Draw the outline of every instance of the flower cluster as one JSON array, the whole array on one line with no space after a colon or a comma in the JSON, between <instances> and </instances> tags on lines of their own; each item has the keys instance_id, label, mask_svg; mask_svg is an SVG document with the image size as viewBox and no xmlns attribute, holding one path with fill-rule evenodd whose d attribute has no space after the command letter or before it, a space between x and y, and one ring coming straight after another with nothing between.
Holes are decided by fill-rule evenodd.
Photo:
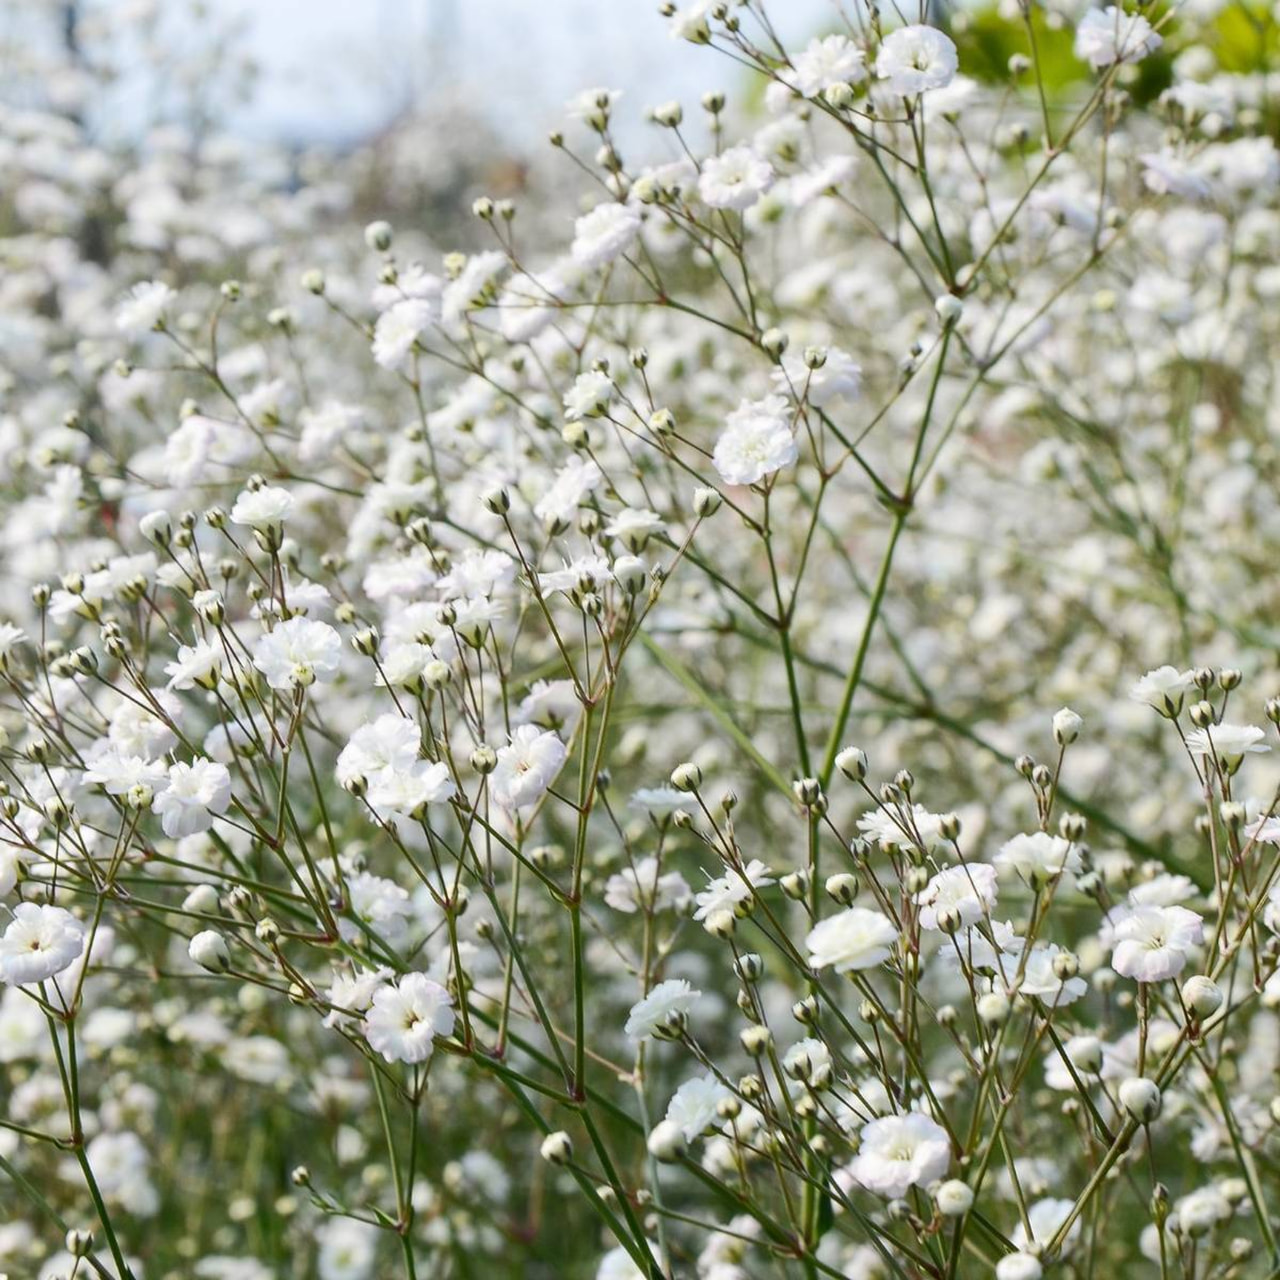
<instances>
[{"instance_id":1,"label":"flower cluster","mask_svg":"<svg viewBox=\"0 0 1280 1280\"><path fill-rule=\"evenodd\" d=\"M110 34L69 6L69 63L0 115L0 291L0 1149L0 1274L128 1280L563 1274L617 1280L1080 1278L1107 1274L1236 1280L1280 1269L1273 1185L1280 1152L1280 678L1275 669L1280 202L1271 16L1226 28L1214 12L1047 4L915 21L864 12L788 49L757 0L665 4L671 35L724 53L744 78L731 92L651 106L649 148L622 143L617 92L585 90L551 148L582 182L538 209L481 193L444 245L413 224L356 220L360 157L284 166L194 128L113 150L92 121L93 42ZM992 68L993 31L1019 51Z\"/></svg>"}]
</instances>

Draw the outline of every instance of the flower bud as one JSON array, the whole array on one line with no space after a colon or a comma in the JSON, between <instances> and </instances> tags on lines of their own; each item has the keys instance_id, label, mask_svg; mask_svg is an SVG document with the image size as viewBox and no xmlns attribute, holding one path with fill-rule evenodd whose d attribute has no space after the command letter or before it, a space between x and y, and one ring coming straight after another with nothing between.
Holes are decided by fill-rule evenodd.
<instances>
[{"instance_id":1,"label":"flower bud","mask_svg":"<svg viewBox=\"0 0 1280 1280\"><path fill-rule=\"evenodd\" d=\"M974 1193L966 1183L958 1179L950 1179L938 1186L933 1195L940 1213L947 1217L958 1217L968 1212L974 1201Z\"/></svg>"},{"instance_id":2,"label":"flower bud","mask_svg":"<svg viewBox=\"0 0 1280 1280\"><path fill-rule=\"evenodd\" d=\"M1084 723L1083 719L1075 712L1069 708L1063 706L1053 717L1052 725L1055 741L1061 746L1069 745L1077 739Z\"/></svg>"},{"instance_id":3,"label":"flower bud","mask_svg":"<svg viewBox=\"0 0 1280 1280\"><path fill-rule=\"evenodd\" d=\"M723 499L717 490L707 487L703 487L696 490L693 496L693 511L701 519L709 518L721 506Z\"/></svg>"},{"instance_id":4,"label":"flower bud","mask_svg":"<svg viewBox=\"0 0 1280 1280\"><path fill-rule=\"evenodd\" d=\"M367 245L372 250L385 253L391 248L393 237L393 229L388 222L381 220L372 222L365 227L364 236Z\"/></svg>"},{"instance_id":5,"label":"flower bud","mask_svg":"<svg viewBox=\"0 0 1280 1280\"><path fill-rule=\"evenodd\" d=\"M1224 998L1223 992L1216 982L1204 975L1193 975L1186 980L1181 989L1182 1000L1188 1010L1197 1020L1202 1021L1211 1017L1221 1008Z\"/></svg>"},{"instance_id":6,"label":"flower bud","mask_svg":"<svg viewBox=\"0 0 1280 1280\"><path fill-rule=\"evenodd\" d=\"M846 747L835 756L835 763L840 772L850 781L861 782L866 776L868 765L867 757L863 751L855 747Z\"/></svg>"},{"instance_id":7,"label":"flower bud","mask_svg":"<svg viewBox=\"0 0 1280 1280\"><path fill-rule=\"evenodd\" d=\"M761 336L760 343L765 352L775 360L779 359L789 344L788 336L779 328L770 328Z\"/></svg>"},{"instance_id":8,"label":"flower bud","mask_svg":"<svg viewBox=\"0 0 1280 1280\"><path fill-rule=\"evenodd\" d=\"M996 1265L996 1280L1040 1280L1043 1274L1043 1267L1038 1258L1031 1253L1018 1251L1004 1256Z\"/></svg>"},{"instance_id":9,"label":"flower bud","mask_svg":"<svg viewBox=\"0 0 1280 1280\"><path fill-rule=\"evenodd\" d=\"M1160 1088L1151 1080L1144 1077L1130 1077L1120 1084L1118 1094L1121 1104L1134 1120L1147 1124L1158 1116L1161 1108L1162 1100Z\"/></svg>"},{"instance_id":10,"label":"flower bud","mask_svg":"<svg viewBox=\"0 0 1280 1280\"><path fill-rule=\"evenodd\" d=\"M798 901L805 897L807 893L809 881L807 873L803 871L795 871L787 874L780 878L779 886L787 897Z\"/></svg>"},{"instance_id":11,"label":"flower bud","mask_svg":"<svg viewBox=\"0 0 1280 1280\"><path fill-rule=\"evenodd\" d=\"M543 1159L554 1165L567 1165L572 1158L573 1150L573 1143L568 1133L562 1130L550 1133L543 1140L540 1147L540 1153Z\"/></svg>"},{"instance_id":12,"label":"flower bud","mask_svg":"<svg viewBox=\"0 0 1280 1280\"><path fill-rule=\"evenodd\" d=\"M1009 999L1003 992L991 991L978 998L976 1008L979 1018L989 1026L1000 1026L1008 1019L1011 1007Z\"/></svg>"},{"instance_id":13,"label":"flower bud","mask_svg":"<svg viewBox=\"0 0 1280 1280\"><path fill-rule=\"evenodd\" d=\"M676 767L670 776L670 780L673 787L680 792L694 792L700 787L702 780L702 774L700 768L692 762L684 762Z\"/></svg>"},{"instance_id":14,"label":"flower bud","mask_svg":"<svg viewBox=\"0 0 1280 1280\"><path fill-rule=\"evenodd\" d=\"M215 930L206 930L194 935L189 944L189 956L193 962L212 973L225 973L231 968L230 953L225 939L221 933Z\"/></svg>"},{"instance_id":15,"label":"flower bud","mask_svg":"<svg viewBox=\"0 0 1280 1280\"><path fill-rule=\"evenodd\" d=\"M858 893L858 881L856 876L850 873L840 873L828 877L824 886L827 893L834 901L841 905L847 906L852 904Z\"/></svg>"},{"instance_id":16,"label":"flower bud","mask_svg":"<svg viewBox=\"0 0 1280 1280\"><path fill-rule=\"evenodd\" d=\"M649 1134L646 1143L648 1151L656 1160L666 1163L677 1161L685 1152L687 1145L684 1135L679 1125L673 1121L664 1119L657 1124Z\"/></svg>"},{"instance_id":17,"label":"flower bud","mask_svg":"<svg viewBox=\"0 0 1280 1280\"><path fill-rule=\"evenodd\" d=\"M66 1251L76 1258L85 1258L92 1248L94 1237L92 1230L74 1228L67 1231L65 1238Z\"/></svg>"},{"instance_id":18,"label":"flower bud","mask_svg":"<svg viewBox=\"0 0 1280 1280\"><path fill-rule=\"evenodd\" d=\"M934 304L934 310L939 320L944 327L948 327L957 323L963 313L964 308L963 301L952 294L943 294L936 298Z\"/></svg>"}]
</instances>

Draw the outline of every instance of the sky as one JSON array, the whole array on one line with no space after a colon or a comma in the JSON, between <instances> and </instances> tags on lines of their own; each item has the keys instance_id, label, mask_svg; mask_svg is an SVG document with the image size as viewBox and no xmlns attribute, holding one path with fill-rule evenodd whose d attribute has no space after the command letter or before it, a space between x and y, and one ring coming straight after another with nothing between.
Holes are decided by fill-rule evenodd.
<instances>
[{"instance_id":1,"label":"sky","mask_svg":"<svg viewBox=\"0 0 1280 1280\"><path fill-rule=\"evenodd\" d=\"M233 117L232 128L243 136L286 142L354 141L371 133L411 101L424 102L437 88L464 89L512 143L531 146L562 121L564 103L582 88L602 86L624 90L619 112L638 120L646 107L679 97L690 107L706 88L731 89L739 75L724 56L671 39L654 0L209 0L212 7L241 18L248 31L247 48L262 70L256 99ZM801 38L831 23L837 0L769 0L769 12L784 38Z\"/></svg>"}]
</instances>

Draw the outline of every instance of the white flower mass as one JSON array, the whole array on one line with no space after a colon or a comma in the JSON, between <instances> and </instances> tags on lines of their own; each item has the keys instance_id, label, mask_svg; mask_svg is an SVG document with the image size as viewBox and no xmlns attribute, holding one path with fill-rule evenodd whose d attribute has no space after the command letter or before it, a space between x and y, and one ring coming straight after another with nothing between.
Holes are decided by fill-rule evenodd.
<instances>
[{"instance_id":1,"label":"white flower mass","mask_svg":"<svg viewBox=\"0 0 1280 1280\"><path fill-rule=\"evenodd\" d=\"M721 0L664 3L641 49L623 5L523 4L518 31L558 38L584 84L531 145L548 44L529 39L525 80L456 66L446 4L428 25L448 56L389 92L406 106L370 137L338 124L357 49L298 55L333 99L285 147L247 137L251 51L225 5L0 0L0 1145L0 1280L551 1280L1244 1280L1280 1274L1280 487L1280 41L1266 5L1040 3L897 7ZM458 5L459 21L494 34L513 4ZM576 56L593 23L617 37L595 58Z\"/></svg>"}]
</instances>

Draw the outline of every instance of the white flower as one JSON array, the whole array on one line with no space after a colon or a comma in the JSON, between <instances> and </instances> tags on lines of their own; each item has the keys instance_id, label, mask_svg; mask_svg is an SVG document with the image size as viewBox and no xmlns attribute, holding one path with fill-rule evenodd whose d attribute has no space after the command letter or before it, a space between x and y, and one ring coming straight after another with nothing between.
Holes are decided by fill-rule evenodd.
<instances>
[{"instance_id":1,"label":"white flower","mask_svg":"<svg viewBox=\"0 0 1280 1280\"><path fill-rule=\"evenodd\" d=\"M608 1251L603 1257L597 1270L595 1280L648 1280L651 1272L643 1271L637 1266L634 1260L624 1247L618 1246ZM650 1241L649 1248L655 1259L658 1255L656 1246Z\"/></svg>"},{"instance_id":2,"label":"white flower","mask_svg":"<svg viewBox=\"0 0 1280 1280\"><path fill-rule=\"evenodd\" d=\"M888 1199L899 1199L913 1186L924 1187L944 1177L950 1164L951 1152L949 1140L943 1128L923 1114L913 1112L903 1115L888 1116L868 1122L862 1129L859 1151L849 1170L860 1185Z\"/></svg>"},{"instance_id":3,"label":"white flower","mask_svg":"<svg viewBox=\"0 0 1280 1280\"><path fill-rule=\"evenodd\" d=\"M638 235L641 227L641 216L639 211L629 205L613 201L605 201L575 221L571 254L574 262L584 269L593 269L613 261L627 251Z\"/></svg>"},{"instance_id":4,"label":"white flower","mask_svg":"<svg viewBox=\"0 0 1280 1280\"><path fill-rule=\"evenodd\" d=\"M52 978L72 965L82 954L84 947L84 930L80 923L70 912L56 906L20 903L13 910L13 919L0 939L0 981L9 986L36 984Z\"/></svg>"},{"instance_id":5,"label":"white flower","mask_svg":"<svg viewBox=\"0 0 1280 1280\"><path fill-rule=\"evenodd\" d=\"M995 865L1002 870L1012 871L1036 887L1062 874L1077 874L1081 869L1080 853L1069 840L1043 832L1016 835L1004 844L994 858Z\"/></svg>"},{"instance_id":6,"label":"white flower","mask_svg":"<svg viewBox=\"0 0 1280 1280\"><path fill-rule=\"evenodd\" d=\"M1211 185L1199 170L1195 161L1167 149L1158 153L1145 153L1138 157L1143 166L1143 182L1148 189L1159 195L1172 194L1188 200L1206 199L1211 193ZM1175 669L1162 667L1161 672Z\"/></svg>"},{"instance_id":7,"label":"white flower","mask_svg":"<svg viewBox=\"0 0 1280 1280\"><path fill-rule=\"evenodd\" d=\"M647 857L609 878L605 885L604 898L607 905L623 913L632 914L638 911L684 910L691 898L691 889L678 870L659 875L660 865L655 857Z\"/></svg>"},{"instance_id":8,"label":"white flower","mask_svg":"<svg viewBox=\"0 0 1280 1280\"><path fill-rule=\"evenodd\" d=\"M1164 43L1146 18L1139 14L1129 15L1113 4L1102 10L1090 9L1081 20L1076 31L1074 50L1077 57L1087 62L1096 70L1120 62L1132 63L1139 61Z\"/></svg>"},{"instance_id":9,"label":"white flower","mask_svg":"<svg viewBox=\"0 0 1280 1280\"><path fill-rule=\"evenodd\" d=\"M338 756L336 767L337 780L344 785L358 777L368 778L386 769L407 771L418 760L421 744L421 731L416 722L398 713L388 713L356 730Z\"/></svg>"},{"instance_id":10,"label":"white flower","mask_svg":"<svg viewBox=\"0 0 1280 1280\"><path fill-rule=\"evenodd\" d=\"M554 732L540 730L534 725L521 725L513 731L510 744L497 751L497 765L489 779L490 792L496 804L508 810L516 810L534 803L542 797L556 777L567 757L567 747Z\"/></svg>"},{"instance_id":11,"label":"white flower","mask_svg":"<svg viewBox=\"0 0 1280 1280\"><path fill-rule=\"evenodd\" d=\"M235 523L257 529L279 528L289 517L294 507L294 497L289 491L281 487L265 485L257 489L244 490L238 496L229 513L231 520Z\"/></svg>"},{"instance_id":12,"label":"white flower","mask_svg":"<svg viewBox=\"0 0 1280 1280\"><path fill-rule=\"evenodd\" d=\"M0 624L0 671L4 671L7 667L14 650L21 644L26 642L27 636L22 629L10 623L4 622Z\"/></svg>"},{"instance_id":13,"label":"white flower","mask_svg":"<svg viewBox=\"0 0 1280 1280\"><path fill-rule=\"evenodd\" d=\"M1175 717L1182 708L1184 696L1193 683L1193 674L1190 670L1180 672L1173 666L1165 665L1148 672L1131 687L1129 697L1133 700L1151 707L1169 717Z\"/></svg>"},{"instance_id":14,"label":"white flower","mask_svg":"<svg viewBox=\"0 0 1280 1280\"><path fill-rule=\"evenodd\" d=\"M341 639L337 631L327 624L296 616L278 625L258 640L253 651L253 665L262 672L271 688L281 691L307 686L317 681L325 682L337 674L342 648Z\"/></svg>"},{"instance_id":15,"label":"white flower","mask_svg":"<svg viewBox=\"0 0 1280 1280\"><path fill-rule=\"evenodd\" d=\"M1036 1255L1024 1252L1014 1252L1003 1256L996 1264L996 1280L1041 1280L1044 1268Z\"/></svg>"},{"instance_id":16,"label":"white flower","mask_svg":"<svg viewBox=\"0 0 1280 1280\"><path fill-rule=\"evenodd\" d=\"M704 203L715 208L744 210L752 206L773 183L774 175L772 167L748 146L736 146L705 160L698 181L698 192Z\"/></svg>"},{"instance_id":17,"label":"white flower","mask_svg":"<svg viewBox=\"0 0 1280 1280\"><path fill-rule=\"evenodd\" d=\"M669 32L673 39L680 39L695 43L706 43L709 38L709 29L708 18L713 6L713 0L692 0L694 1L678 9L670 15Z\"/></svg>"},{"instance_id":18,"label":"white flower","mask_svg":"<svg viewBox=\"0 0 1280 1280\"><path fill-rule=\"evenodd\" d=\"M421 334L436 317L436 309L428 300L420 298L406 298L396 303L380 315L375 325L372 350L376 363L384 368L397 369L401 367Z\"/></svg>"},{"instance_id":19,"label":"white flower","mask_svg":"<svg viewBox=\"0 0 1280 1280\"><path fill-rule=\"evenodd\" d=\"M0 897L4 897L11 893L16 886L20 869L25 867L30 859L30 853L21 847L0 839Z\"/></svg>"},{"instance_id":20,"label":"white flower","mask_svg":"<svg viewBox=\"0 0 1280 1280\"><path fill-rule=\"evenodd\" d=\"M151 808L160 816L164 833L174 839L210 830L215 816L224 813L231 802L232 792L230 774L225 766L212 760L198 758L189 764L179 762L169 767L166 787L155 795Z\"/></svg>"},{"instance_id":21,"label":"white flower","mask_svg":"<svg viewBox=\"0 0 1280 1280\"><path fill-rule=\"evenodd\" d=\"M794 87L802 96L811 97L834 85L859 83L866 79L865 51L846 37L838 34L812 39L806 48L792 59L794 74L790 79Z\"/></svg>"},{"instance_id":22,"label":"white flower","mask_svg":"<svg viewBox=\"0 0 1280 1280\"><path fill-rule=\"evenodd\" d=\"M535 505L534 514L541 521L568 522L588 495L602 483L603 475L597 463L592 459L575 455L558 472L555 479Z\"/></svg>"},{"instance_id":23,"label":"white flower","mask_svg":"<svg viewBox=\"0 0 1280 1280\"><path fill-rule=\"evenodd\" d=\"M1084 979L1077 976L1063 979L1056 974L1054 967L1057 957L1063 953L1061 948L1055 944L1039 944L1026 955L1021 978L1017 985L1018 993L1025 996L1036 997L1052 1007L1062 1007L1079 999L1087 993L1088 987ZM1005 966L1005 975L1012 979L1018 968L1016 961ZM1010 948L1010 954L1016 956L1023 948Z\"/></svg>"},{"instance_id":24,"label":"white flower","mask_svg":"<svg viewBox=\"0 0 1280 1280\"><path fill-rule=\"evenodd\" d=\"M159 762L145 760L137 756L127 755L112 749L107 749L94 756L84 775L85 783L101 785L107 794L117 796L125 795L137 786L154 790L166 775L165 766Z\"/></svg>"},{"instance_id":25,"label":"white flower","mask_svg":"<svg viewBox=\"0 0 1280 1280\"><path fill-rule=\"evenodd\" d=\"M769 867L760 860L753 859L740 870L731 867L724 875L709 882L705 889L699 892L695 899L698 909L694 915L694 920L706 920L716 912L725 910L735 913L745 904L749 903L757 890L773 884Z\"/></svg>"},{"instance_id":26,"label":"white flower","mask_svg":"<svg viewBox=\"0 0 1280 1280\"><path fill-rule=\"evenodd\" d=\"M325 993L325 1001L330 1008L323 1021L323 1025L331 1028L343 1025L344 1021L352 1018L361 1019L369 1007L377 991L392 978L392 971L384 967L338 974Z\"/></svg>"},{"instance_id":27,"label":"white flower","mask_svg":"<svg viewBox=\"0 0 1280 1280\"><path fill-rule=\"evenodd\" d=\"M658 1030L675 1025L687 1012L701 992L693 989L690 983L683 979L669 979L655 985L647 995L632 1007L624 1028L625 1034L636 1044L652 1037Z\"/></svg>"},{"instance_id":28,"label":"white flower","mask_svg":"<svg viewBox=\"0 0 1280 1280\"><path fill-rule=\"evenodd\" d=\"M655 788L641 788L632 793L628 801L629 807L642 810L656 817L666 816L677 811L689 811L696 807L696 803L689 794L677 791L672 787L664 786Z\"/></svg>"},{"instance_id":29,"label":"white flower","mask_svg":"<svg viewBox=\"0 0 1280 1280\"><path fill-rule=\"evenodd\" d=\"M392 946L399 946L407 938L411 909L410 897L406 890L392 880L366 872L359 872L346 878L350 912L354 920L340 920L339 929L348 942L357 942L365 936L365 927L384 942Z\"/></svg>"},{"instance_id":30,"label":"white flower","mask_svg":"<svg viewBox=\"0 0 1280 1280\"><path fill-rule=\"evenodd\" d=\"M841 398L856 399L859 394L861 382L861 368L847 352L835 347L825 349L823 363L817 368L809 368L803 353L788 353L783 356L781 368L775 369L772 375L776 390L783 395L804 396L813 407L822 408Z\"/></svg>"},{"instance_id":31,"label":"white flower","mask_svg":"<svg viewBox=\"0 0 1280 1280\"><path fill-rule=\"evenodd\" d=\"M142 282L135 285L117 308L115 316L117 328L124 334L132 336L155 329L163 320L166 312L176 295L172 289L160 282Z\"/></svg>"},{"instance_id":32,"label":"white flower","mask_svg":"<svg viewBox=\"0 0 1280 1280\"><path fill-rule=\"evenodd\" d=\"M691 1143L717 1125L720 1118L717 1109L721 1101L733 1095L711 1072L688 1079L678 1089L669 1102L665 1119L679 1127L686 1141Z\"/></svg>"},{"instance_id":33,"label":"white flower","mask_svg":"<svg viewBox=\"0 0 1280 1280\"><path fill-rule=\"evenodd\" d=\"M371 1047L389 1062L423 1063L431 1057L435 1038L451 1036L454 1028L455 1018L451 997L446 988L417 972L404 975L397 985L384 986L374 993L365 1021L365 1035Z\"/></svg>"},{"instance_id":34,"label":"white flower","mask_svg":"<svg viewBox=\"0 0 1280 1280\"><path fill-rule=\"evenodd\" d=\"M135 1216L150 1217L159 1208L159 1197L149 1177L149 1156L140 1139L132 1132L103 1132L94 1137L85 1149L85 1157L106 1200L115 1202Z\"/></svg>"},{"instance_id":35,"label":"white flower","mask_svg":"<svg viewBox=\"0 0 1280 1280\"><path fill-rule=\"evenodd\" d=\"M192 646L180 645L176 660L166 665L165 672L170 678L168 688L172 690L185 690L196 684L209 688L214 684L226 658L224 650L217 642L200 639Z\"/></svg>"},{"instance_id":36,"label":"white flower","mask_svg":"<svg viewBox=\"0 0 1280 1280\"><path fill-rule=\"evenodd\" d=\"M1121 975L1142 982L1162 981L1179 973L1187 962L1189 949L1203 941L1203 922L1199 915L1181 906L1141 906L1128 909L1115 926L1112 968Z\"/></svg>"},{"instance_id":37,"label":"white flower","mask_svg":"<svg viewBox=\"0 0 1280 1280\"><path fill-rule=\"evenodd\" d=\"M1256 726L1223 723L1194 731L1187 736L1186 746L1193 755L1216 758L1229 773L1237 772L1246 754L1269 752L1270 747L1261 740L1265 737L1265 731Z\"/></svg>"},{"instance_id":38,"label":"white flower","mask_svg":"<svg viewBox=\"0 0 1280 1280\"><path fill-rule=\"evenodd\" d=\"M389 816L420 817L427 805L445 803L457 793L447 764L442 761L431 762L421 759L406 769L386 769L374 775L370 780L366 799L371 808L384 820Z\"/></svg>"},{"instance_id":39,"label":"white flower","mask_svg":"<svg viewBox=\"0 0 1280 1280\"><path fill-rule=\"evenodd\" d=\"M608 374L598 370L589 370L578 375L563 398L566 419L573 421L602 414L608 407L613 397L614 385Z\"/></svg>"},{"instance_id":40,"label":"white flower","mask_svg":"<svg viewBox=\"0 0 1280 1280\"><path fill-rule=\"evenodd\" d=\"M382 1232L377 1225L353 1219L336 1217L327 1219L316 1229L317 1253L316 1265L318 1280L367 1280L373 1273Z\"/></svg>"},{"instance_id":41,"label":"white flower","mask_svg":"<svg viewBox=\"0 0 1280 1280\"><path fill-rule=\"evenodd\" d=\"M743 401L728 417L725 428L714 448L713 463L724 482L734 485L752 485L796 461L799 453L786 401L777 395L757 401Z\"/></svg>"},{"instance_id":42,"label":"white flower","mask_svg":"<svg viewBox=\"0 0 1280 1280\"><path fill-rule=\"evenodd\" d=\"M970 926L980 921L995 904L997 871L993 866L981 863L971 863L945 869L934 876L923 890L913 900L922 907L919 918L921 927L928 930L939 929L938 914L945 910L956 914L962 926Z\"/></svg>"},{"instance_id":43,"label":"white flower","mask_svg":"<svg viewBox=\"0 0 1280 1280\"><path fill-rule=\"evenodd\" d=\"M934 27L926 25L912 25L896 29L886 36L879 51L875 66L877 76L889 82L888 87L894 93L904 96L947 87L955 76L958 66L956 47L949 37Z\"/></svg>"},{"instance_id":44,"label":"white flower","mask_svg":"<svg viewBox=\"0 0 1280 1280\"><path fill-rule=\"evenodd\" d=\"M830 967L839 973L863 970L877 966L888 958L899 934L895 925L878 911L857 907L849 907L844 911L822 921L809 932L805 941L809 954L809 963L815 969Z\"/></svg>"}]
</instances>

